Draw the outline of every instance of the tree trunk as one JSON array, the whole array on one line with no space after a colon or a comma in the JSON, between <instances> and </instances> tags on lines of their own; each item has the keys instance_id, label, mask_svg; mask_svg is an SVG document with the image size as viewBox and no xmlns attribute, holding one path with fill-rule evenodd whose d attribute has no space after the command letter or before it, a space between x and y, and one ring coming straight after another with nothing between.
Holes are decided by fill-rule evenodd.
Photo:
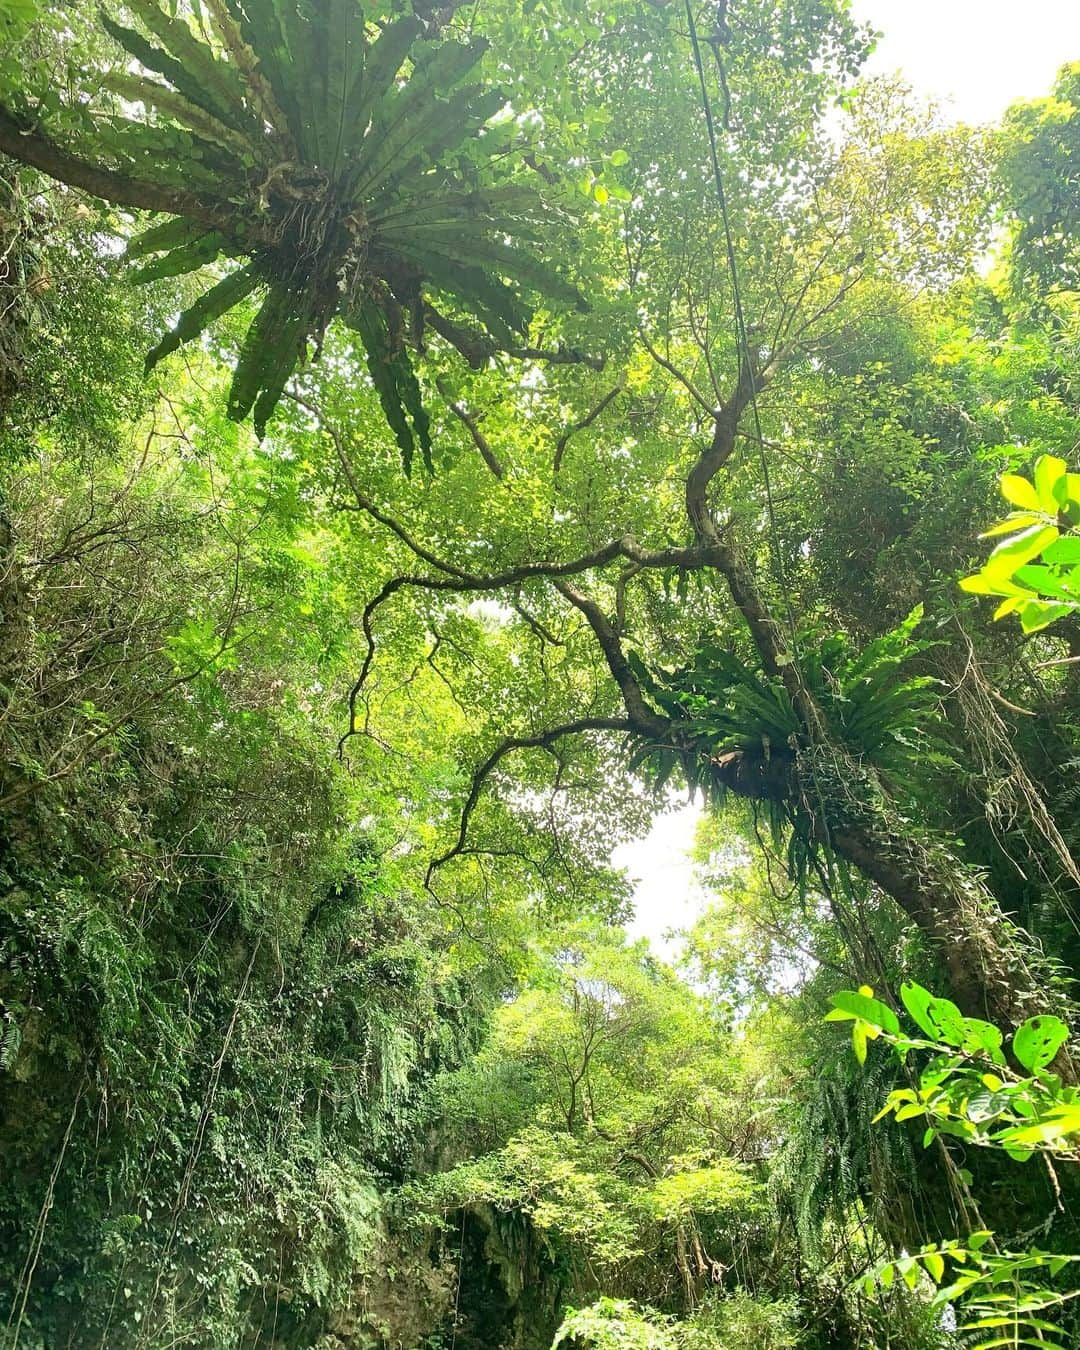
<instances>
[{"instance_id":1,"label":"tree trunk","mask_svg":"<svg viewBox=\"0 0 1080 1350\"><path fill-rule=\"evenodd\" d=\"M1010 1028L1034 1013L1064 1008L1066 996L1050 985L1050 971L1030 937L1007 918L979 872L956 856L946 844L899 815L871 768L858 761L833 734L822 711L809 692L797 664L743 557L727 544L717 556L734 601L746 621L766 672L780 676L804 728L796 754L796 776L802 806L813 822L818 841L849 861L891 898L930 941L948 973L953 996L965 1012Z\"/></svg>"}]
</instances>

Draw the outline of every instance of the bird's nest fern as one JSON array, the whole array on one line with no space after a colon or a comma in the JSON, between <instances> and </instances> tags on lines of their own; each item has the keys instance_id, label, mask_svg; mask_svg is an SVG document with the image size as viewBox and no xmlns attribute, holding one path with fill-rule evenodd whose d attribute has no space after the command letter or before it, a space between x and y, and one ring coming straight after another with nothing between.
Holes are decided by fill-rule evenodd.
<instances>
[{"instance_id":1,"label":"bird's nest fern","mask_svg":"<svg viewBox=\"0 0 1080 1350\"><path fill-rule=\"evenodd\" d=\"M379 400L409 469L416 445L429 456L429 422L407 345L421 346L425 324L432 324L473 361L521 342L532 317L522 292L532 292L559 304L581 306L580 293L532 251L553 213L533 188L496 179L489 166L502 142L480 134L505 101L498 89L468 80L486 51L484 40L431 39L412 13L375 21L363 14L359 0L202 0L202 28L163 10L160 0L126 0L135 28L103 14L102 24L134 61L105 80L126 112L97 119L75 148L80 159L200 204L144 231L130 246L128 255L147 260L136 275L141 280L191 273L222 257L239 263L196 300L148 354L148 368L253 294L262 301L242 343L229 396L229 416L252 419L261 434L295 368L337 315L358 335ZM446 296L480 325L468 327L449 321L431 303Z\"/></svg>"},{"instance_id":2,"label":"bird's nest fern","mask_svg":"<svg viewBox=\"0 0 1080 1350\"><path fill-rule=\"evenodd\" d=\"M764 803L774 824L789 823L802 798L797 785L798 749L805 730L782 681L750 668L720 644L704 642L688 666L672 671L650 669L634 658L636 676L653 703L669 719L671 734L666 745L643 739L636 750L635 764L650 765L656 784L660 786L680 766L690 786L719 801L730 792ZM912 798L919 792L929 768L952 763L941 730L939 683L931 675L910 673L910 659L935 644L913 637L922 615L921 605L901 624L859 650L846 635L802 633L797 643L799 667L805 686L827 718L831 731L851 757L874 768L891 795Z\"/></svg>"}]
</instances>

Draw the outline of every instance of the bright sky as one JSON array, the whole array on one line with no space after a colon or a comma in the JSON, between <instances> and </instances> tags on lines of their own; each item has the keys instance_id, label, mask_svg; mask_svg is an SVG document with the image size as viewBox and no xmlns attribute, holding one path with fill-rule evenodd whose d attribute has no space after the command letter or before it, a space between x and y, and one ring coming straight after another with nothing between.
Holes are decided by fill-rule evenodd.
<instances>
[{"instance_id":1,"label":"bright sky","mask_svg":"<svg viewBox=\"0 0 1080 1350\"><path fill-rule=\"evenodd\" d=\"M1080 60L1080 0L932 0L853 0L854 15L884 33L867 69L877 74L901 70L917 93L947 101L955 118L969 122L996 121L1011 102L1048 93L1058 67L1068 60ZM671 956L675 947L663 937L669 929L689 926L707 901L696 884L689 857L699 812L695 807L686 806L657 818L647 838L616 849L613 860L636 881L634 935L648 937L659 954Z\"/></svg>"},{"instance_id":2,"label":"bright sky","mask_svg":"<svg viewBox=\"0 0 1080 1350\"><path fill-rule=\"evenodd\" d=\"M976 122L997 120L1011 101L1047 94L1059 66L1069 60L1080 60L1080 2L1076 0L914 0L852 0L855 17L884 33L867 69L879 73L901 70L918 93L949 100L957 120Z\"/></svg>"}]
</instances>

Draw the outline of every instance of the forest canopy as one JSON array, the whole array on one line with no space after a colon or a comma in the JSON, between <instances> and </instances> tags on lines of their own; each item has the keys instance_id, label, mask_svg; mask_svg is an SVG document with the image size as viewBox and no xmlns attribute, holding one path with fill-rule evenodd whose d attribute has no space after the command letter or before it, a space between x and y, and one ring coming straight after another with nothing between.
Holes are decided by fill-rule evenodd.
<instances>
[{"instance_id":1,"label":"forest canopy","mask_svg":"<svg viewBox=\"0 0 1080 1350\"><path fill-rule=\"evenodd\" d=\"M1076 1344L1080 1106L1075 1031L1080 934L1080 61L992 126L968 126L864 65L877 39L843 0L362 2L358 0L0 0L0 1343L6 1350L85 1346L569 1350L911 1349ZM689 797L700 805L695 862L702 912L662 953L634 933L634 881L611 855Z\"/></svg>"}]
</instances>

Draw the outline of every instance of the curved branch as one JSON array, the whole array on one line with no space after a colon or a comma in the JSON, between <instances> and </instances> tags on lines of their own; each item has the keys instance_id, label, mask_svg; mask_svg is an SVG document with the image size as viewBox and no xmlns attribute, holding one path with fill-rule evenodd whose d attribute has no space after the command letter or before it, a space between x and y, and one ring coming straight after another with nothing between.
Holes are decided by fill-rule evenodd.
<instances>
[{"instance_id":1,"label":"curved branch","mask_svg":"<svg viewBox=\"0 0 1080 1350\"><path fill-rule=\"evenodd\" d=\"M116 205L184 216L231 233L236 227L236 212L227 203L217 202L202 196L132 178L125 174L93 164L63 149L41 132L24 129L13 115L0 105L0 151L16 160L39 170L54 179Z\"/></svg>"},{"instance_id":2,"label":"curved branch","mask_svg":"<svg viewBox=\"0 0 1080 1350\"><path fill-rule=\"evenodd\" d=\"M717 411L715 405L708 400L685 374L678 369L670 360L662 355L650 341L643 328L639 328L640 340L653 361L674 378L679 384L683 386L702 410L710 417L714 417Z\"/></svg>"},{"instance_id":3,"label":"curved branch","mask_svg":"<svg viewBox=\"0 0 1080 1350\"><path fill-rule=\"evenodd\" d=\"M345 448L340 431L333 423L327 420L318 405L293 391L287 389L282 396L304 408L317 418L321 427L331 438L342 470L348 482L356 503L355 509L367 514L397 536L416 556L447 575L463 578L470 575L454 564L440 558L411 536L405 527L384 511L362 492Z\"/></svg>"},{"instance_id":4,"label":"curved branch","mask_svg":"<svg viewBox=\"0 0 1080 1350\"><path fill-rule=\"evenodd\" d=\"M530 736L515 736L505 738L474 772L469 791L460 819L457 839L450 849L430 862L425 878L425 886L429 891L433 873L464 852L470 819L477 805L485 783L502 759L514 751L524 749L547 749L562 737L592 730L630 732L636 729L632 721L625 718L601 717L583 717Z\"/></svg>"},{"instance_id":5,"label":"curved branch","mask_svg":"<svg viewBox=\"0 0 1080 1350\"><path fill-rule=\"evenodd\" d=\"M453 400L446 390L445 382L439 380L437 386L451 412L467 429L473 442L489 470L501 482L505 477L505 469L479 426L480 416L469 411L464 405Z\"/></svg>"},{"instance_id":6,"label":"curved branch","mask_svg":"<svg viewBox=\"0 0 1080 1350\"><path fill-rule=\"evenodd\" d=\"M601 649L610 672L618 687L634 730L649 737L663 736L669 727L669 721L653 710L647 703L623 649L616 629L596 602L566 582L555 581L556 589L585 616Z\"/></svg>"},{"instance_id":7,"label":"curved branch","mask_svg":"<svg viewBox=\"0 0 1080 1350\"><path fill-rule=\"evenodd\" d=\"M687 478L685 496L686 510L696 540L703 545L715 545L718 541L717 530L707 503L707 490L713 479L729 460L734 449L741 416L756 394L766 387L774 373L772 366L757 371L744 362L741 368L737 385L730 399L714 415L714 432L710 443L700 454Z\"/></svg>"},{"instance_id":8,"label":"curved branch","mask_svg":"<svg viewBox=\"0 0 1080 1350\"><path fill-rule=\"evenodd\" d=\"M727 552L719 546L676 548L647 552L629 535L604 545L592 553L564 563L526 563L486 577L465 572L414 545L403 528L361 500L361 507L383 522L424 559L448 574L437 577L403 574L389 579L365 608L360 622L367 647L361 670L348 695L349 726L338 741L338 755L342 755L345 744L356 732L356 705L376 655L372 623L377 610L399 590L407 587L446 593L481 593L509 589L529 579L548 579L553 581L604 566L620 556L642 567L695 569L720 565ZM647 706L628 667L614 629L596 605L571 588L572 593L562 593L586 615L599 639L602 625L607 625L604 640L610 643L609 667L625 697L629 691L628 710L649 734L657 734L666 725Z\"/></svg>"},{"instance_id":9,"label":"curved branch","mask_svg":"<svg viewBox=\"0 0 1080 1350\"><path fill-rule=\"evenodd\" d=\"M560 470L563 458L570 439L579 432L586 429L596 421L625 387L625 380L621 379L608 393L604 395L594 408L579 421L567 428L559 438L553 460L553 473L557 475Z\"/></svg>"}]
</instances>

